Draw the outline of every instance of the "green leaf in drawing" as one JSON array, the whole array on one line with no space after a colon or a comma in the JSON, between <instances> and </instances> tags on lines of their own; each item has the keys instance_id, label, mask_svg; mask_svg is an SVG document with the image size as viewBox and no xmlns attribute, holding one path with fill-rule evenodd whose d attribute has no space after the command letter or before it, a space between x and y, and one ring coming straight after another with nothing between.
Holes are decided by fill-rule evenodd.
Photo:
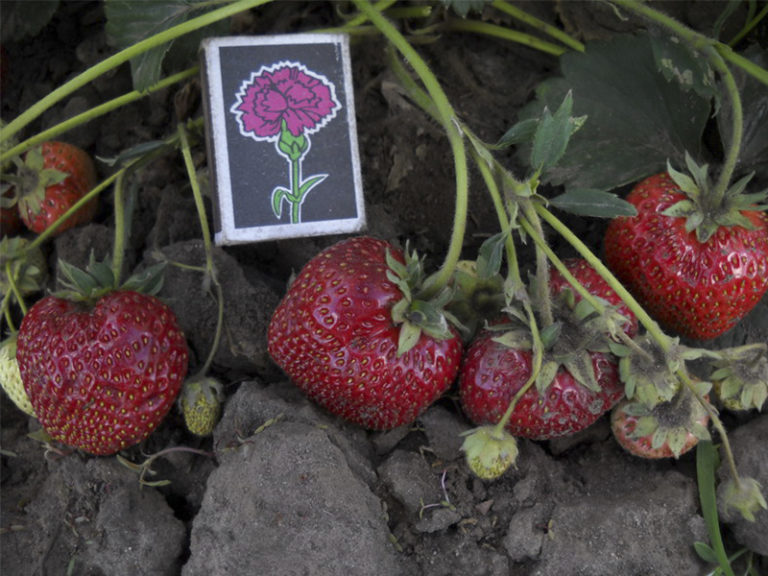
<instances>
[{"instance_id":1,"label":"green leaf in drawing","mask_svg":"<svg viewBox=\"0 0 768 576\"><path fill-rule=\"evenodd\" d=\"M645 35L630 36L626 35L599 42L590 43L584 53L568 52L560 58L561 76L546 80L537 88L535 100L521 111L519 120L541 117L544 108L556 109L569 91L573 93L573 115L589 117L582 128L574 134L565 153L556 166L548 170L544 179L553 184L564 184L567 189L588 189L609 190L664 170L668 160L677 165L683 165L686 150L695 157L699 156L703 131L711 111L711 102L694 91L683 90L677 82L668 82L657 68L649 38ZM527 163L531 148L522 146L517 150L521 159Z\"/></svg>"}]
</instances>

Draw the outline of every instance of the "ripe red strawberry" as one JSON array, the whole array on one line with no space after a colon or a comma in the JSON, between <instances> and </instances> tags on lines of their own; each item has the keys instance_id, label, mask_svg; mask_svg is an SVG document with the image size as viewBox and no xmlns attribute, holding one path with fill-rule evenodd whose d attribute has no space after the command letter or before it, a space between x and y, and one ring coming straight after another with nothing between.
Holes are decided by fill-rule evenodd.
<instances>
[{"instance_id":1,"label":"ripe red strawberry","mask_svg":"<svg viewBox=\"0 0 768 576\"><path fill-rule=\"evenodd\" d=\"M15 184L19 212L22 220L28 229L38 234L46 230L96 185L96 171L91 157L84 151L66 142L44 142L41 147L28 151L23 162L17 162L17 174L13 177L6 177ZM55 234L92 220L98 207L95 199L86 204L57 228Z\"/></svg>"},{"instance_id":2,"label":"ripe red strawberry","mask_svg":"<svg viewBox=\"0 0 768 576\"><path fill-rule=\"evenodd\" d=\"M142 441L158 426L173 405L186 375L188 352L185 339L170 308L153 296L119 289L102 296L93 306L53 296L46 297L36 303L24 317L18 336L17 358L23 384L36 414L47 433L55 440L96 455L110 455Z\"/></svg>"},{"instance_id":3,"label":"ripe red strawberry","mask_svg":"<svg viewBox=\"0 0 768 576\"><path fill-rule=\"evenodd\" d=\"M567 368L560 366L553 380L541 395L536 386L531 386L519 399L506 428L512 435L539 440L571 435L591 425L623 397L624 389L619 380L617 367L608 353L592 352L589 356L600 391L595 391L578 382ZM508 346L493 339L499 334L487 330L479 336L468 349L460 377L460 395L462 407L469 418L477 425L498 423L513 398L529 379L532 371L532 350Z\"/></svg>"},{"instance_id":4,"label":"ripe red strawberry","mask_svg":"<svg viewBox=\"0 0 768 576\"><path fill-rule=\"evenodd\" d=\"M455 329L448 326L444 315L418 298L418 286L421 280L418 262L383 241L367 237L356 237L341 242L321 252L302 269L273 315L268 332L268 349L273 359L306 394L330 412L370 429L384 430L410 423L451 385L458 371L462 352L462 342Z\"/></svg>"},{"instance_id":5,"label":"ripe red strawberry","mask_svg":"<svg viewBox=\"0 0 768 576\"><path fill-rule=\"evenodd\" d=\"M756 305L768 288L768 216L752 207L759 197L740 194L747 182L742 181L727 192L719 204L713 200L706 181L706 167L700 168L688 161L695 180L674 171L653 176L637 184L626 199L636 207L638 214L633 217L618 217L610 223L605 236L605 255L607 264L619 279L638 299L643 306L665 327L689 338L701 340L714 338L730 329Z\"/></svg>"},{"instance_id":6,"label":"ripe red strawberry","mask_svg":"<svg viewBox=\"0 0 768 576\"><path fill-rule=\"evenodd\" d=\"M637 333L638 325L636 317L616 293L585 259L579 258L570 258L563 261L569 272L593 295L616 307L619 314L627 319L622 326L627 335L631 337ZM553 267L550 273L550 288L552 297L556 298L566 290L572 290L576 304L583 298L575 291L564 277Z\"/></svg>"}]
</instances>

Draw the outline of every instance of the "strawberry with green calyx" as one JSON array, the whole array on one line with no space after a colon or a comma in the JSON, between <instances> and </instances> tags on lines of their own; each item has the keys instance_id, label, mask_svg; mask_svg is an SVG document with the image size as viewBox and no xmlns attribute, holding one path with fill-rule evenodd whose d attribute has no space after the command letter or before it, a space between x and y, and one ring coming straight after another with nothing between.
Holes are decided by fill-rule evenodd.
<instances>
[{"instance_id":1,"label":"strawberry with green calyx","mask_svg":"<svg viewBox=\"0 0 768 576\"><path fill-rule=\"evenodd\" d=\"M111 265L92 261L86 272L60 262L66 290L42 299L29 309L20 327L16 355L23 384L34 410L44 429L52 439L92 454L109 455L134 445L146 438L165 417L179 393L187 371L188 353L186 342L172 310L152 294L160 288L160 266L150 269L142 275L132 277L117 289Z\"/></svg>"},{"instance_id":2,"label":"strawberry with green calyx","mask_svg":"<svg viewBox=\"0 0 768 576\"><path fill-rule=\"evenodd\" d=\"M502 476L510 466L514 466L519 452L516 439L505 430L496 426L483 426L464 433L465 439L461 448L464 453L469 468L476 476L484 480L494 480Z\"/></svg>"},{"instance_id":3,"label":"strawberry with green calyx","mask_svg":"<svg viewBox=\"0 0 768 576\"><path fill-rule=\"evenodd\" d=\"M0 385L17 407L30 416L35 416L34 410L25 390L22 382L18 363L16 359L16 353L17 347L15 335L0 343Z\"/></svg>"},{"instance_id":4,"label":"strawberry with green calyx","mask_svg":"<svg viewBox=\"0 0 768 576\"><path fill-rule=\"evenodd\" d=\"M768 509L768 504L762 493L760 483L753 478L742 476L738 478L728 478L719 485L717 491L717 498L718 510L724 521L729 522L734 520L736 511L749 522L754 522L756 512Z\"/></svg>"},{"instance_id":5,"label":"strawberry with green calyx","mask_svg":"<svg viewBox=\"0 0 768 576\"><path fill-rule=\"evenodd\" d=\"M196 376L185 381L179 396L179 403L187 429L192 433L198 436L210 436L221 414L222 388L221 383L212 377L204 376Z\"/></svg>"},{"instance_id":6,"label":"strawberry with green calyx","mask_svg":"<svg viewBox=\"0 0 768 576\"><path fill-rule=\"evenodd\" d=\"M16 160L16 173L2 176L13 185L15 201L21 218L28 229L39 234L51 227L96 185L96 170L92 159L85 151L73 145L61 142L49 141L27 152L23 161ZM67 219L59 224L54 234L59 234L68 229L92 220L98 207L95 198L84 205Z\"/></svg>"},{"instance_id":7,"label":"strawberry with green calyx","mask_svg":"<svg viewBox=\"0 0 768 576\"><path fill-rule=\"evenodd\" d=\"M697 397L686 388L681 388L679 392L669 401L659 403L651 408L637 401L627 400L621 401L611 412L611 427L614 437L623 448L632 454L650 459L677 458L691 449L701 440L710 440L708 428L710 416ZM698 387L700 394L704 395L709 390L709 384L698 382L693 385Z\"/></svg>"},{"instance_id":8,"label":"strawberry with green calyx","mask_svg":"<svg viewBox=\"0 0 768 576\"><path fill-rule=\"evenodd\" d=\"M667 172L650 177L636 185L626 199L637 208L637 216L616 218L610 224L604 237L606 262L617 277L662 325L684 336L699 340L711 339L729 330L754 307L768 289L768 216L761 211L767 193L744 194L749 177L741 179L719 197L711 190L706 165L699 167L687 156L689 176L668 167Z\"/></svg>"},{"instance_id":9,"label":"strawberry with green calyx","mask_svg":"<svg viewBox=\"0 0 768 576\"><path fill-rule=\"evenodd\" d=\"M768 394L768 346L764 344L754 344L720 351L721 359L715 360L712 365L715 370L710 377L714 384L714 392L726 409L737 411L754 409L761 410Z\"/></svg>"},{"instance_id":10,"label":"strawberry with green calyx","mask_svg":"<svg viewBox=\"0 0 768 576\"><path fill-rule=\"evenodd\" d=\"M463 346L457 330L451 326L451 318L439 309L450 299L445 289L433 301L422 300L421 293L425 280L420 262L414 254L403 254L385 241L363 236L344 240L319 253L301 270L272 316L268 331L268 349L273 359L308 396L334 414L369 429L385 430L411 423L450 386L458 372Z\"/></svg>"},{"instance_id":11,"label":"strawberry with green calyx","mask_svg":"<svg viewBox=\"0 0 768 576\"><path fill-rule=\"evenodd\" d=\"M540 370L536 371L530 327L524 322L525 316L512 305L504 310L517 322L492 325L473 342L466 355L459 382L462 407L471 420L479 425L502 423L511 434L537 440L549 439L573 434L592 424L623 397L624 392L609 345L611 339L604 315L598 314L587 300L576 300L564 286L556 283L558 299L552 302L555 322L541 331L543 355Z\"/></svg>"},{"instance_id":12,"label":"strawberry with green calyx","mask_svg":"<svg viewBox=\"0 0 768 576\"><path fill-rule=\"evenodd\" d=\"M698 359L704 356L711 356L716 354L705 350L685 347L679 343L679 339L666 337L664 350L650 334L645 334L623 344L611 343L611 351L619 357L619 375L624 384L627 397L651 409L658 404L671 401L679 392L682 386L678 372L684 369L685 361Z\"/></svg>"}]
</instances>

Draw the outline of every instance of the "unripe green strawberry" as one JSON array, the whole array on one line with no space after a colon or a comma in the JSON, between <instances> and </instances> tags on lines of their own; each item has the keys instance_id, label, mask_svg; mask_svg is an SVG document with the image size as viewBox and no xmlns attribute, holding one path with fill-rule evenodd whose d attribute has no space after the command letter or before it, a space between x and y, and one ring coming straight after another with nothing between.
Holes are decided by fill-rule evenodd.
<instances>
[{"instance_id":1,"label":"unripe green strawberry","mask_svg":"<svg viewBox=\"0 0 768 576\"><path fill-rule=\"evenodd\" d=\"M180 406L183 414L186 427L192 433L199 436L208 436L212 433L221 413L221 385L216 379L209 377L194 377L185 382L180 397Z\"/></svg>"},{"instance_id":2,"label":"unripe green strawberry","mask_svg":"<svg viewBox=\"0 0 768 576\"><path fill-rule=\"evenodd\" d=\"M465 453L467 463L472 472L478 477L485 480L493 480L502 476L507 469L515 464L519 452L516 439L502 428L500 429L496 426L484 426L471 431L463 442L462 449Z\"/></svg>"},{"instance_id":3,"label":"unripe green strawberry","mask_svg":"<svg viewBox=\"0 0 768 576\"><path fill-rule=\"evenodd\" d=\"M32 405L24 389L16 356L16 337L12 336L0 344L0 385L17 407L28 415L35 416Z\"/></svg>"}]
</instances>

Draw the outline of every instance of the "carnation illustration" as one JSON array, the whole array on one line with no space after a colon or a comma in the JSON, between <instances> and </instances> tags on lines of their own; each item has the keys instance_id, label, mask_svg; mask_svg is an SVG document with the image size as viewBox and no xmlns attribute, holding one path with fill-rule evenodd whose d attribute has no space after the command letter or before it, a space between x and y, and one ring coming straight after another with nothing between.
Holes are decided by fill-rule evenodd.
<instances>
[{"instance_id":1,"label":"carnation illustration","mask_svg":"<svg viewBox=\"0 0 768 576\"><path fill-rule=\"evenodd\" d=\"M274 142L277 152L288 160L289 168L289 187L277 186L272 190L271 205L275 216L280 219L284 201L289 202L291 223L301 223L301 207L308 192L323 181L329 174L316 174L305 179L302 175L302 161L310 149L309 135L318 131L334 118L341 105L336 97L334 85L325 77L308 70L303 64L283 61L260 69L242 83L236 95L237 100L230 110L236 117L240 133L257 141Z\"/></svg>"}]
</instances>

